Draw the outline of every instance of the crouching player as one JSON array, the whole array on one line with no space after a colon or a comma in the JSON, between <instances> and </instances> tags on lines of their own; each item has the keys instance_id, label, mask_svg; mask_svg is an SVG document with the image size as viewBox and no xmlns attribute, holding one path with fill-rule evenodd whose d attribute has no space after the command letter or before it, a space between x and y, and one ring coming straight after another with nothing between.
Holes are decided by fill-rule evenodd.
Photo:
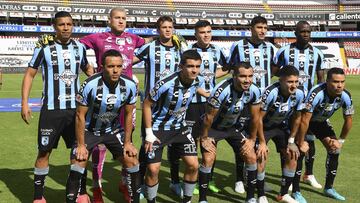
<instances>
[{"instance_id":1,"label":"crouching player","mask_svg":"<svg viewBox=\"0 0 360 203\"><path fill-rule=\"evenodd\" d=\"M147 173L145 179L146 186L145 191L145 195L149 203L156 202L157 191L159 186L158 179L162 156L164 146L171 144L181 157L185 164L184 181L184 193L183 202L190 202L197 179L198 165L198 159L197 155L196 144L191 134L191 128L186 127L185 117L187 109L196 92L204 96L208 96L203 88L199 88L204 85L204 79L198 76L201 64L201 57L196 50L188 50L182 54L180 64L180 70L157 82L155 86L150 92L143 104L143 118L145 125L145 151L147 154Z\"/></svg>"},{"instance_id":2,"label":"crouching player","mask_svg":"<svg viewBox=\"0 0 360 203\"><path fill-rule=\"evenodd\" d=\"M311 131L322 143L327 150L326 169L326 180L324 190L324 194L335 199L345 201L345 197L336 192L333 186L334 181L337 171L339 155L347 136L352 126L352 116L354 113L353 105L350 93L345 88L345 75L343 69L339 68L332 68L327 73L327 77L326 82L313 87L310 91L304 103L305 108L303 113L299 130L299 144L301 145L307 130ZM344 121L339 139L337 138L334 130L329 120L328 120L334 113L334 112L342 107Z\"/></svg>"},{"instance_id":3,"label":"crouching player","mask_svg":"<svg viewBox=\"0 0 360 203\"><path fill-rule=\"evenodd\" d=\"M71 170L67 181L66 190L66 202L75 202L78 195L79 188L86 188L86 183L81 178L86 169L87 160L92 149L99 144L104 144L110 151L116 159L118 159L127 170L127 185L132 203L139 203L140 182L139 171L139 164L137 158L137 151L131 142L132 130L132 116L134 105L137 99L136 83L129 78L121 76L123 61L121 54L115 50L107 50L103 56L103 71L88 78L83 84L77 96L78 105L76 115L76 133L77 143L73 148L72 159L75 163L71 165ZM120 110L124 105L125 111L125 126L121 126L118 119Z\"/></svg>"},{"instance_id":4,"label":"crouching player","mask_svg":"<svg viewBox=\"0 0 360 203\"><path fill-rule=\"evenodd\" d=\"M199 202L203 203L207 203L206 194L213 163L216 156L216 142L225 139L232 145L238 145L239 153L241 152L245 163L248 176L247 179L247 193L246 202L256 202L254 195L256 184L257 167L256 162L257 158L254 147L257 133L256 127L259 121L260 103L261 100L259 88L253 84L253 68L247 63L242 62L234 67L232 77L221 82L213 89L208 101L206 108L206 113L204 117L203 130L201 137L201 144L204 149L202 155L203 159L199 171L199 177L200 195ZM239 126L238 120L245 108L249 108L251 116L250 127L250 134L249 138L242 134L242 130ZM258 153L264 160L266 155L266 145L263 138L258 149Z\"/></svg>"},{"instance_id":5,"label":"crouching player","mask_svg":"<svg viewBox=\"0 0 360 203\"><path fill-rule=\"evenodd\" d=\"M303 101L305 96L303 91L297 88L299 81L299 71L293 66L289 65L279 69L279 81L267 87L262 96L262 101L259 130L260 137L265 136L266 143L271 139L273 140L284 164L282 164L282 173L280 194L278 197L278 201L283 202L293 203L297 202L288 193L288 189L291 184L295 174L297 158L299 155L299 150L295 143L295 139L301 119L301 110L303 106ZM260 194L264 189L264 184L258 183L259 191L259 203L268 203L264 193ZM260 160L258 167L258 175L263 176L265 175L265 164L266 160Z\"/></svg>"}]
</instances>

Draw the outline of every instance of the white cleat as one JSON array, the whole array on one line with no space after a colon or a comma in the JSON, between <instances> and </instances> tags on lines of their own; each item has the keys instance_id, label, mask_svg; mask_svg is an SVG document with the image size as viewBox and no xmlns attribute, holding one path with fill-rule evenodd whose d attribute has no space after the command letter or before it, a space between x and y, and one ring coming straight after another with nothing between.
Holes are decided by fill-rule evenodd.
<instances>
[{"instance_id":1,"label":"white cleat","mask_svg":"<svg viewBox=\"0 0 360 203\"><path fill-rule=\"evenodd\" d=\"M258 198L258 203L268 203L267 197L266 196L262 196Z\"/></svg>"},{"instance_id":2,"label":"white cleat","mask_svg":"<svg viewBox=\"0 0 360 203\"><path fill-rule=\"evenodd\" d=\"M272 191L272 190L268 183L264 182L264 190L265 192L269 192Z\"/></svg>"},{"instance_id":3,"label":"white cleat","mask_svg":"<svg viewBox=\"0 0 360 203\"><path fill-rule=\"evenodd\" d=\"M235 183L235 190L234 188L235 192L242 194L246 193L245 192L245 190L244 185L242 181L239 181Z\"/></svg>"},{"instance_id":4,"label":"white cleat","mask_svg":"<svg viewBox=\"0 0 360 203\"><path fill-rule=\"evenodd\" d=\"M252 198L250 199L245 201L245 203L257 203L257 202L256 198Z\"/></svg>"},{"instance_id":5,"label":"white cleat","mask_svg":"<svg viewBox=\"0 0 360 203\"><path fill-rule=\"evenodd\" d=\"M289 194L285 194L284 196L277 196L277 200L278 202L287 203L299 203L299 202L292 198Z\"/></svg>"},{"instance_id":6,"label":"white cleat","mask_svg":"<svg viewBox=\"0 0 360 203\"><path fill-rule=\"evenodd\" d=\"M293 189L293 188L292 184L291 184L288 189L288 191L292 191Z\"/></svg>"},{"instance_id":7,"label":"white cleat","mask_svg":"<svg viewBox=\"0 0 360 203\"><path fill-rule=\"evenodd\" d=\"M322 185L318 183L314 175L304 175L303 177L303 181L308 184L315 188L320 189L322 188Z\"/></svg>"}]
</instances>

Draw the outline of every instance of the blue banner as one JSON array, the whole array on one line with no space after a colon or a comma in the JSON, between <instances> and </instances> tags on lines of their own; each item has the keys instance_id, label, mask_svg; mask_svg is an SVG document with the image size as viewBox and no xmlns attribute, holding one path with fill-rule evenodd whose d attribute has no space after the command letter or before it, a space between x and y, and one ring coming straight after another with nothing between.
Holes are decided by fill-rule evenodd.
<instances>
[{"instance_id":1,"label":"blue banner","mask_svg":"<svg viewBox=\"0 0 360 203\"><path fill-rule=\"evenodd\" d=\"M18 25L14 25L0 24L0 32L37 32L43 33L54 32L53 26L36 26ZM352 32L351 31L339 32L333 31L331 32L312 32L311 35L312 38L360 38L360 31L356 31ZM251 31L239 30L213 30L212 32L213 36L224 37L251 37ZM73 33L81 33L86 34L111 31L109 30L111 29L102 27L74 27ZM126 31L134 34L146 36L157 35L157 30L149 28L127 28ZM294 32L290 31L269 31L266 36L272 38L295 38ZM177 29L176 31L181 35L186 36L194 36L194 29Z\"/></svg>"}]
</instances>

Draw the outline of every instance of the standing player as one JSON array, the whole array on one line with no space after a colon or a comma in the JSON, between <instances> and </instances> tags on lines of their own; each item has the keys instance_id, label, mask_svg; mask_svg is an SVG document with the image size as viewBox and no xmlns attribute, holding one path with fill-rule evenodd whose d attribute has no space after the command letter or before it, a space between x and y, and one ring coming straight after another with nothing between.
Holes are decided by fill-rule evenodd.
<instances>
[{"instance_id":1,"label":"standing player","mask_svg":"<svg viewBox=\"0 0 360 203\"><path fill-rule=\"evenodd\" d=\"M104 53L108 50L112 49L117 50L122 54L123 62L123 67L122 74L132 79L132 64L134 52L135 49L140 47L151 39L146 40L134 34L129 33L124 31L126 27L126 11L124 8L116 7L111 10L109 17L109 22L110 32L97 33L86 36L79 40L86 46L87 49L93 49L95 53L96 57L97 67L97 72L100 72L102 69L102 57ZM92 155L93 169L93 187L94 199L99 202L103 202L102 197L102 189L101 182L102 172L103 166L105 159L106 148L102 145L94 148L94 151ZM123 126L124 123L124 113L122 109L121 111L120 121ZM120 188L124 188L124 186L120 184Z\"/></svg>"},{"instance_id":2,"label":"standing player","mask_svg":"<svg viewBox=\"0 0 360 203\"><path fill-rule=\"evenodd\" d=\"M143 121L145 125L145 132L146 134L144 148L146 153L147 163L147 173L145 179L146 184L145 195L149 203L156 202L157 191L159 186L158 177L161 163L163 147L170 144L175 148L180 155L185 163L184 182L184 193L183 202L190 202L197 179L198 163L196 145L191 133L191 129L186 126L185 117L186 111L196 91L206 96L205 91L200 86L204 83L203 78L197 76L200 72L201 60L201 56L194 50L188 50L183 53L180 64L180 70L157 82L155 86L148 95L143 104Z\"/></svg>"},{"instance_id":3,"label":"standing player","mask_svg":"<svg viewBox=\"0 0 360 203\"><path fill-rule=\"evenodd\" d=\"M257 132L257 127L259 122L260 102L261 101L259 88L252 83L253 75L253 68L247 63L241 63L233 68L233 77L225 80L218 84L212 91L208 101L204 118L201 139L201 144L204 149L202 153L203 158L199 171L199 180L200 192L199 203L207 203L206 195L208 183L210 178L211 168L216 156L216 142L225 138L230 145L236 145L239 153L241 148L243 158L246 164L247 178L247 191L246 202L253 203L257 202L254 196L256 185L257 164L256 163L257 158L254 148ZM248 139L241 132L243 129L238 128L238 120L242 112L245 108L249 108L251 118L250 131ZM265 139L261 138L257 153L263 160L267 156Z\"/></svg>"},{"instance_id":4,"label":"standing player","mask_svg":"<svg viewBox=\"0 0 360 203\"><path fill-rule=\"evenodd\" d=\"M307 96L305 103L304 102L305 108L302 117L301 124L299 130L299 136L298 145L302 146L304 142L304 137L308 130L314 134L322 143L327 150L326 169L326 180L324 188L324 194L338 200L345 200L345 197L336 192L333 186L334 181L337 171L339 154L347 136L352 126L352 115L354 114L354 110L350 93L345 88L345 75L343 69L339 68L332 68L327 73L326 83L319 84L311 89ZM339 107L343 109L343 115L344 121L339 138L337 138L329 119Z\"/></svg>"},{"instance_id":5,"label":"standing player","mask_svg":"<svg viewBox=\"0 0 360 203\"><path fill-rule=\"evenodd\" d=\"M276 146L277 150L280 154L281 160L285 160L282 166L281 190L278 199L281 202L287 202L289 203L296 202L288 193L288 189L292 182L295 173L297 157L299 156L299 150L295 143L295 139L301 119L301 112L303 105L303 101L305 96L303 91L297 88L299 79L299 71L293 66L288 65L279 70L279 81L267 87L262 96L262 103L259 129L258 133L263 134L259 137L265 137L266 143L271 139L273 140ZM267 199L264 193L259 195L258 203L268 203ZM263 161L258 166L258 170L264 175L265 167L265 161Z\"/></svg>"},{"instance_id":6,"label":"standing player","mask_svg":"<svg viewBox=\"0 0 360 203\"><path fill-rule=\"evenodd\" d=\"M253 81L262 91L266 87L271 84L271 77L277 72L277 68L274 63L275 51L274 45L269 42L265 42L266 33L268 29L267 22L266 18L259 16L257 16L252 19L251 24L251 37L248 39L243 39L233 44L230 51L230 56L228 60L229 65L233 65L242 62L249 62L254 69L254 76L255 80Z\"/></svg>"},{"instance_id":7,"label":"standing player","mask_svg":"<svg viewBox=\"0 0 360 203\"><path fill-rule=\"evenodd\" d=\"M34 50L34 54L27 70L24 76L22 87L22 107L21 112L22 118L28 125L31 117L31 110L28 105L28 99L33 80L37 72L38 67L42 66L42 74L44 82L42 101L43 105L40 113L38 135L38 155L35 163L34 176L34 202L46 202L43 194L45 182L45 178L49 171L49 157L53 149L57 147L60 136L62 136L68 148L73 146L75 139L75 107L76 109L75 95L78 91L79 87L79 68L91 75L91 69L86 69L87 65L86 52L85 47L80 43L71 39L73 23L70 13L66 12L57 12L53 24L56 34L54 38L49 39L47 44L38 45Z\"/></svg>"},{"instance_id":8,"label":"standing player","mask_svg":"<svg viewBox=\"0 0 360 203\"><path fill-rule=\"evenodd\" d=\"M315 84L315 78L317 75L317 83L321 83L324 82L324 57L322 52L317 48L309 44L311 37L311 27L309 23L305 21L299 21L296 26L295 32L296 42L285 46L279 49L277 53L276 61L278 67L282 67L288 65L293 65L300 71L299 80L299 88L303 90L306 94ZM305 182L316 188L323 188L317 181L313 173L313 167L315 155L315 136L311 134L306 134L306 140L309 145L309 150L306 156L305 163L306 167L305 174L303 178ZM293 194L298 194L294 196L299 201L302 199L299 185L302 167L302 161L304 156L303 154L298 158L297 172L294 179L293 188Z\"/></svg>"},{"instance_id":9,"label":"standing player","mask_svg":"<svg viewBox=\"0 0 360 203\"><path fill-rule=\"evenodd\" d=\"M122 71L122 55L116 50L108 50L103 55L103 71L87 79L83 84L76 98L78 105L76 112L76 134L77 142L72 151L72 164L66 187L66 198L67 202L75 203L77 198L79 187L87 188L80 183L80 179L86 168L87 160L93 148L99 144L103 144L108 148L115 158L119 160L126 169L127 173L127 184L131 202L138 203L140 191L139 163L136 157L137 151L131 140L133 127L132 122L132 112L137 99L137 92L135 82L125 77L120 76ZM123 106L125 110L125 125L121 126L119 119L119 111Z\"/></svg>"},{"instance_id":10,"label":"standing player","mask_svg":"<svg viewBox=\"0 0 360 203\"><path fill-rule=\"evenodd\" d=\"M181 54L181 48L174 43L173 38L174 29L173 20L170 16L161 16L157 21L156 25L159 36L156 40L141 47L138 51L134 59L134 63L141 61L145 61L145 98L148 95L150 90L154 88L155 84L169 75L177 71L180 60ZM171 147L168 147L168 155L171 167L171 180L170 187L178 196L183 197L183 191L180 184L178 176L177 175L177 179L173 174L178 174L178 169L179 163L178 159L171 156L173 154ZM141 171L144 176L146 167L146 155L144 149L144 143L143 143L140 150L140 155ZM144 126L142 121L142 135L145 135Z\"/></svg>"}]
</instances>

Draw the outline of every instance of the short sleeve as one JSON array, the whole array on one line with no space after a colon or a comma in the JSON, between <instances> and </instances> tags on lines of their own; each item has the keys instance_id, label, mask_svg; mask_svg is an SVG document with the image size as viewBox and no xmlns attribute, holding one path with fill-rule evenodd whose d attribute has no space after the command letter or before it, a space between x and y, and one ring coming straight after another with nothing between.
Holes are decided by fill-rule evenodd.
<instances>
[{"instance_id":1,"label":"short sleeve","mask_svg":"<svg viewBox=\"0 0 360 203\"><path fill-rule=\"evenodd\" d=\"M91 91L92 90L86 80L80 87L79 91L76 95L76 100L78 104L79 102L79 104L84 106L88 106L88 105L90 102L91 98L88 98L92 95L90 95Z\"/></svg>"},{"instance_id":2,"label":"short sleeve","mask_svg":"<svg viewBox=\"0 0 360 203\"><path fill-rule=\"evenodd\" d=\"M36 69L38 69L38 66L39 68L45 59L44 50L44 48L42 47L36 47L34 50L34 52L31 60L28 65L30 67Z\"/></svg>"}]
</instances>

